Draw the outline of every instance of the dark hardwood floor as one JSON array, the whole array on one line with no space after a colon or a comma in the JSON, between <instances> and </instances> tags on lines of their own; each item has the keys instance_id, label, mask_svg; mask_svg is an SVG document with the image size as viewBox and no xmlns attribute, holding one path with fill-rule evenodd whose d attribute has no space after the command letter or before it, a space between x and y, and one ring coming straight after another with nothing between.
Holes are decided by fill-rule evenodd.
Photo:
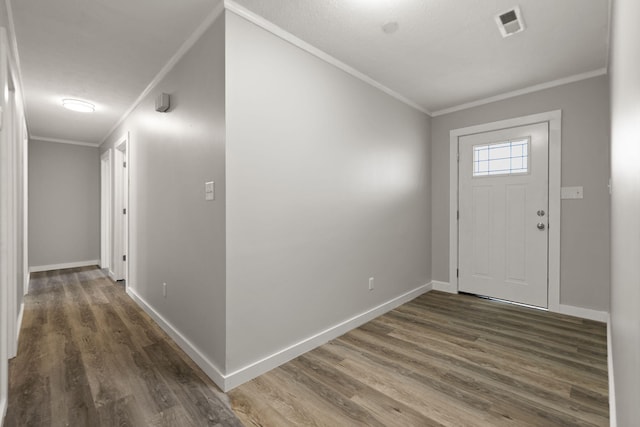
<instances>
[{"instance_id":1,"label":"dark hardwood floor","mask_svg":"<svg viewBox=\"0 0 640 427\"><path fill-rule=\"evenodd\" d=\"M604 324L462 295L452 295L434 291L426 294L320 347L229 392L235 411L246 425L268 426L608 426L608 402L606 328Z\"/></svg>"},{"instance_id":2,"label":"dark hardwood floor","mask_svg":"<svg viewBox=\"0 0 640 427\"><path fill-rule=\"evenodd\" d=\"M17 358L10 361L10 389L6 426L182 426L242 426L230 409L226 397L150 318L126 295L122 286L114 283L95 267L62 270L32 274L30 292L25 301L25 308Z\"/></svg>"},{"instance_id":3,"label":"dark hardwood floor","mask_svg":"<svg viewBox=\"0 0 640 427\"><path fill-rule=\"evenodd\" d=\"M123 287L109 280L98 268L80 268L32 274L31 291L26 301L18 354L10 363L9 406L5 426L241 426L357 426L608 426L608 403L606 327L601 323L460 295L430 292L230 392L229 400L176 345L125 293Z\"/></svg>"}]
</instances>

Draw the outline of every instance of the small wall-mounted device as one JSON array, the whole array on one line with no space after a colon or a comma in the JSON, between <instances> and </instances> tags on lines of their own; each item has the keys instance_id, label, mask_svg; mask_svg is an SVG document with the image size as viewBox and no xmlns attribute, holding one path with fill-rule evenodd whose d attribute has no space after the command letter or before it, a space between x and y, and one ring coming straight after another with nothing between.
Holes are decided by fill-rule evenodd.
<instances>
[{"instance_id":1,"label":"small wall-mounted device","mask_svg":"<svg viewBox=\"0 0 640 427\"><path fill-rule=\"evenodd\" d=\"M170 95L166 93L162 93L156 98L155 105L155 110L158 112L166 112L169 110L170 106Z\"/></svg>"}]
</instances>

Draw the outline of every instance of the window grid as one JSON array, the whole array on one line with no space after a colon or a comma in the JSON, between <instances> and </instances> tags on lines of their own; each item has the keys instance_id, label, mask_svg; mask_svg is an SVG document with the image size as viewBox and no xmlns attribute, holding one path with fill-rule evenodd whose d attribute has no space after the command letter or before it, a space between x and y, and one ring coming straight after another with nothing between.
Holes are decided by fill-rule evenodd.
<instances>
[{"instance_id":1,"label":"window grid","mask_svg":"<svg viewBox=\"0 0 640 427\"><path fill-rule=\"evenodd\" d=\"M473 176L484 176L507 175L528 173L529 167L529 138L491 144L477 145L473 147Z\"/></svg>"}]
</instances>

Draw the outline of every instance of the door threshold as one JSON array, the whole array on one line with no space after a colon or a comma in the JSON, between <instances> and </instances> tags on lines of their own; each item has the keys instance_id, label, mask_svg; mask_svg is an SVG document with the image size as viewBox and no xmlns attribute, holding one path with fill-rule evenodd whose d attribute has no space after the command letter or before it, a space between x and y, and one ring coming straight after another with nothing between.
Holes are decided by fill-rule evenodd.
<instances>
[{"instance_id":1,"label":"door threshold","mask_svg":"<svg viewBox=\"0 0 640 427\"><path fill-rule=\"evenodd\" d=\"M485 299L502 303L514 305L543 311L549 311L548 308L541 307L507 300L502 299L483 295L476 294L464 292L459 292L459 294L467 295L483 299Z\"/></svg>"}]
</instances>

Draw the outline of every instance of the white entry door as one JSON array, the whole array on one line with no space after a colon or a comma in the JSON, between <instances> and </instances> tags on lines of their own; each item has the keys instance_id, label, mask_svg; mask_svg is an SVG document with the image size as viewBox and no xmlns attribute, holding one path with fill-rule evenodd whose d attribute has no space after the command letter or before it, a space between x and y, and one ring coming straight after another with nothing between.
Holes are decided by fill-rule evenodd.
<instances>
[{"instance_id":1,"label":"white entry door","mask_svg":"<svg viewBox=\"0 0 640 427\"><path fill-rule=\"evenodd\" d=\"M548 122L459 137L459 234L458 289L462 291L546 308L548 304L547 292L548 258Z\"/></svg>"}]
</instances>

